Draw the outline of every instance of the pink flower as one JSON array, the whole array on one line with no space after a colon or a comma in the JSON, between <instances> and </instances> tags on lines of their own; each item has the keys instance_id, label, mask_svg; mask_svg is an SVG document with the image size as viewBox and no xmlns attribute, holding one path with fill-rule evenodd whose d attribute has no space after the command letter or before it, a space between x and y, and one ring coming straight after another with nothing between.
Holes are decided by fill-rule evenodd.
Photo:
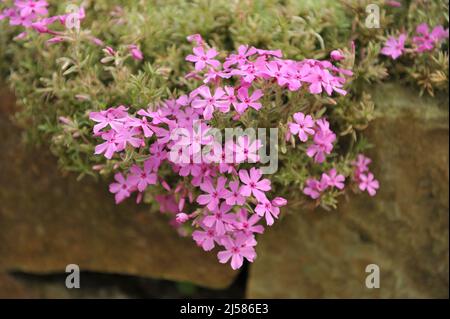
<instances>
[{"instance_id":1,"label":"pink flower","mask_svg":"<svg viewBox=\"0 0 450 319\"><path fill-rule=\"evenodd\" d=\"M370 196L375 196L378 188L379 188L379 182L375 179L373 174L371 173L366 174L361 174L359 177L360 182L359 185L359 189L364 192L366 189Z\"/></svg>"},{"instance_id":2,"label":"pink flower","mask_svg":"<svg viewBox=\"0 0 450 319\"><path fill-rule=\"evenodd\" d=\"M176 222L180 224L182 224L189 220L189 216L187 214L183 213L178 213L176 216Z\"/></svg>"},{"instance_id":3,"label":"pink flower","mask_svg":"<svg viewBox=\"0 0 450 319\"><path fill-rule=\"evenodd\" d=\"M251 47L249 49L248 45L240 45L238 49L238 53L236 54L230 54L230 56L226 58L226 62L224 64L224 68L227 69L231 66L236 64L239 66L244 64L248 62L247 58L253 55L257 52L255 48Z\"/></svg>"},{"instance_id":4,"label":"pink flower","mask_svg":"<svg viewBox=\"0 0 450 319\"><path fill-rule=\"evenodd\" d=\"M101 130L109 125L112 128L116 131L118 131L122 129L124 123L128 117L127 108L123 106L120 106L116 108L110 108L104 111L96 112L91 112L88 117L99 124L95 125L93 131L95 135Z\"/></svg>"},{"instance_id":5,"label":"pink flower","mask_svg":"<svg viewBox=\"0 0 450 319\"><path fill-rule=\"evenodd\" d=\"M116 173L114 177L116 181L116 183L114 183L110 184L109 189L110 192L115 194L115 199L117 205L125 199L129 197L132 191L132 187L128 179L125 179L123 175L120 173Z\"/></svg>"},{"instance_id":6,"label":"pink flower","mask_svg":"<svg viewBox=\"0 0 450 319\"><path fill-rule=\"evenodd\" d=\"M203 108L203 115L206 120L210 120L215 108L220 109L229 108L229 103L224 99L225 91L220 87L216 89L216 90L213 96L208 86L203 86L197 89L199 94L203 99L196 98L192 103L192 107L197 109L199 108Z\"/></svg>"},{"instance_id":7,"label":"pink flower","mask_svg":"<svg viewBox=\"0 0 450 319\"><path fill-rule=\"evenodd\" d=\"M151 155L152 155L148 161L154 163L153 166L153 170L157 170L163 160L164 161L167 157L167 152L164 145L157 143L159 142L154 142L150 147L150 151Z\"/></svg>"},{"instance_id":8,"label":"pink flower","mask_svg":"<svg viewBox=\"0 0 450 319\"><path fill-rule=\"evenodd\" d=\"M216 234L220 236L225 234L227 229L226 225L232 224L235 220L235 214L226 214L231 210L232 206L230 206L223 202L222 204L213 211L211 215L207 215L202 222L208 227L214 227Z\"/></svg>"},{"instance_id":9,"label":"pink flower","mask_svg":"<svg viewBox=\"0 0 450 319\"><path fill-rule=\"evenodd\" d=\"M235 240L230 239L232 238L226 237L222 242L226 250L218 252L218 258L220 263L227 263L231 259L231 267L235 270L240 268L243 264L244 258L252 262L253 262L256 257L256 253L253 247L255 244L253 237L250 237L244 234L238 234Z\"/></svg>"},{"instance_id":10,"label":"pink flower","mask_svg":"<svg viewBox=\"0 0 450 319\"><path fill-rule=\"evenodd\" d=\"M219 205L219 201L224 198L227 194L225 187L227 180L225 177L219 177L217 181L217 185L215 189L210 180L205 180L200 186L201 190L207 194L198 195L197 202L201 205L206 205L210 211L214 211Z\"/></svg>"},{"instance_id":11,"label":"pink flower","mask_svg":"<svg viewBox=\"0 0 450 319\"><path fill-rule=\"evenodd\" d=\"M306 182L306 186L303 191L304 194L309 196L313 199L315 199L319 198L325 187L322 183L315 179L309 178Z\"/></svg>"},{"instance_id":12,"label":"pink flower","mask_svg":"<svg viewBox=\"0 0 450 319\"><path fill-rule=\"evenodd\" d=\"M285 198L279 197L277 197L272 200L272 205L274 205L276 207L282 207L286 205L287 205L287 200Z\"/></svg>"},{"instance_id":13,"label":"pink flower","mask_svg":"<svg viewBox=\"0 0 450 319\"><path fill-rule=\"evenodd\" d=\"M14 26L18 26L20 25L27 28L31 27L31 26L35 19L33 15L25 16L23 16L19 14L14 14L16 15L11 16L9 21L10 25Z\"/></svg>"},{"instance_id":14,"label":"pink flower","mask_svg":"<svg viewBox=\"0 0 450 319\"><path fill-rule=\"evenodd\" d=\"M193 239L196 241L197 245L201 246L205 251L209 251L213 249L215 247L216 237L217 239L216 234L214 228L210 228L203 225L202 226L202 227L204 231L200 230L195 230L192 234Z\"/></svg>"},{"instance_id":15,"label":"pink flower","mask_svg":"<svg viewBox=\"0 0 450 319\"><path fill-rule=\"evenodd\" d=\"M226 198L226 203L231 206L237 205L242 206L245 202L246 201L245 197L241 195L240 190L240 185L239 181L230 181L229 186L230 190L226 190L226 194L224 196L225 200Z\"/></svg>"},{"instance_id":16,"label":"pink flower","mask_svg":"<svg viewBox=\"0 0 450 319\"><path fill-rule=\"evenodd\" d=\"M279 207L274 206L269 200L266 199L260 202L259 202L255 209L255 211L258 215L262 217L265 216L266 221L267 225L271 226L274 222L274 218L278 218L280 211Z\"/></svg>"},{"instance_id":17,"label":"pink flower","mask_svg":"<svg viewBox=\"0 0 450 319\"><path fill-rule=\"evenodd\" d=\"M133 44L129 46L130 53L133 59L140 61L143 60L144 57L142 51L140 50L138 46Z\"/></svg>"},{"instance_id":18,"label":"pink flower","mask_svg":"<svg viewBox=\"0 0 450 319\"><path fill-rule=\"evenodd\" d=\"M368 166L371 162L371 159L361 154L358 154L356 161L353 161L352 164L353 165L355 166L355 176L358 180L360 174L368 171L369 170Z\"/></svg>"},{"instance_id":19,"label":"pink flower","mask_svg":"<svg viewBox=\"0 0 450 319\"><path fill-rule=\"evenodd\" d=\"M324 173L322 174L322 178L321 182L329 187L335 187L341 190L344 188L344 184L345 178L342 174L337 174L336 168L335 170L334 168L330 170L328 174Z\"/></svg>"},{"instance_id":20,"label":"pink flower","mask_svg":"<svg viewBox=\"0 0 450 319\"><path fill-rule=\"evenodd\" d=\"M206 65L210 65L215 68L217 68L220 66L220 62L218 60L212 59L218 55L218 52L214 49L209 49L205 54L204 48L202 47L196 47L193 49L194 55L187 55L186 60L190 62L195 62L195 70L200 71L206 67Z\"/></svg>"},{"instance_id":21,"label":"pink flower","mask_svg":"<svg viewBox=\"0 0 450 319\"><path fill-rule=\"evenodd\" d=\"M244 185L241 188L241 195L248 197L252 195L259 201L261 202L267 199L264 192L271 190L271 184L270 180L266 179L260 180L262 176L261 170L254 167L250 169L250 173L246 170L242 169L239 171L239 175L240 179Z\"/></svg>"},{"instance_id":22,"label":"pink flower","mask_svg":"<svg viewBox=\"0 0 450 319\"><path fill-rule=\"evenodd\" d=\"M243 231L245 234L250 235L254 233L257 233L262 234L264 231L264 227L261 225L255 225L260 221L260 217L256 214L252 214L249 219L248 216L248 212L246 209L242 209L238 212L237 217L237 219L234 224L235 227L239 230Z\"/></svg>"},{"instance_id":23,"label":"pink flower","mask_svg":"<svg viewBox=\"0 0 450 319\"><path fill-rule=\"evenodd\" d=\"M338 61L343 60L345 57L342 52L341 50L333 50L330 54L330 56L333 60Z\"/></svg>"},{"instance_id":24,"label":"pink flower","mask_svg":"<svg viewBox=\"0 0 450 319\"><path fill-rule=\"evenodd\" d=\"M46 43L49 44L55 44L63 42L67 40L67 38L56 36L58 37L53 37L47 40Z\"/></svg>"},{"instance_id":25,"label":"pink flower","mask_svg":"<svg viewBox=\"0 0 450 319\"><path fill-rule=\"evenodd\" d=\"M103 50L103 52L109 56L113 56L117 53L116 52L112 47L108 46L106 46Z\"/></svg>"},{"instance_id":26,"label":"pink flower","mask_svg":"<svg viewBox=\"0 0 450 319\"><path fill-rule=\"evenodd\" d=\"M119 150L124 150L128 144L135 148L138 148L146 144L140 136L141 131L137 128L126 128L124 127L117 131L116 138L116 140L118 147Z\"/></svg>"},{"instance_id":27,"label":"pink flower","mask_svg":"<svg viewBox=\"0 0 450 319\"><path fill-rule=\"evenodd\" d=\"M433 50L436 45L442 40L449 37L449 33L448 29L446 30L441 26L436 26L430 34L429 30L429 26L425 23L421 23L416 29L417 36L413 37L413 43L415 44L417 52L422 52L429 51Z\"/></svg>"},{"instance_id":28,"label":"pink flower","mask_svg":"<svg viewBox=\"0 0 450 319\"><path fill-rule=\"evenodd\" d=\"M101 136L105 141L106 142L100 144L95 147L95 152L94 154L98 155L104 153L104 155L107 159L111 159L114 154L114 153L118 151L118 144L116 138L117 133L112 130L111 130L107 132L102 134Z\"/></svg>"},{"instance_id":29,"label":"pink flower","mask_svg":"<svg viewBox=\"0 0 450 319\"><path fill-rule=\"evenodd\" d=\"M229 105L233 105L236 109L238 103L237 99L235 95L234 88L230 86L226 86L224 87L226 94L224 98L228 103ZM226 111L229 111L229 107L228 110Z\"/></svg>"},{"instance_id":30,"label":"pink flower","mask_svg":"<svg viewBox=\"0 0 450 319\"><path fill-rule=\"evenodd\" d=\"M48 13L47 6L48 8L48 4L46 1L42 0L17 0L15 1L15 5L18 9L19 7L20 15L20 16L25 17L31 16L34 15L45 15Z\"/></svg>"},{"instance_id":31,"label":"pink flower","mask_svg":"<svg viewBox=\"0 0 450 319\"><path fill-rule=\"evenodd\" d=\"M295 123L288 123L289 128L291 133L295 135L299 134L298 135L299 137L302 142L306 142L308 139L308 135L314 135L315 131L313 129L315 123L311 116L310 115L306 115L300 112L298 112L293 115Z\"/></svg>"},{"instance_id":32,"label":"pink flower","mask_svg":"<svg viewBox=\"0 0 450 319\"><path fill-rule=\"evenodd\" d=\"M245 83L251 83L254 81L258 74L258 72L254 64L252 63L248 63L243 65L238 69L231 70L231 74L240 76Z\"/></svg>"},{"instance_id":33,"label":"pink flower","mask_svg":"<svg viewBox=\"0 0 450 319\"><path fill-rule=\"evenodd\" d=\"M391 7L396 7L394 8L400 7L402 6L401 2L393 0L388 0L386 1L386 5L387 5Z\"/></svg>"},{"instance_id":34,"label":"pink flower","mask_svg":"<svg viewBox=\"0 0 450 319\"><path fill-rule=\"evenodd\" d=\"M242 163L247 161L250 163L254 163L259 162L260 158L258 154L259 149L263 146L260 140L251 140L249 135L247 135L237 137L237 143L234 145L235 159L237 163Z\"/></svg>"},{"instance_id":35,"label":"pink flower","mask_svg":"<svg viewBox=\"0 0 450 319\"><path fill-rule=\"evenodd\" d=\"M407 38L406 34L400 34L397 40L395 37L390 37L386 42L384 47L382 48L381 53L384 55L389 56L394 60L398 58L398 57L402 55L405 49L404 47L406 38Z\"/></svg>"},{"instance_id":36,"label":"pink flower","mask_svg":"<svg viewBox=\"0 0 450 319\"><path fill-rule=\"evenodd\" d=\"M308 147L306 154L310 157L314 158L315 162L320 163L325 162L325 154L330 154L333 148L333 143L336 139L336 135L330 130L329 126L329 122L324 119L320 119L316 121L316 125L318 128L314 136L313 144Z\"/></svg>"},{"instance_id":37,"label":"pink flower","mask_svg":"<svg viewBox=\"0 0 450 319\"><path fill-rule=\"evenodd\" d=\"M187 36L187 40L190 42L194 42L197 46L201 46L205 43L204 42L200 34L195 34Z\"/></svg>"},{"instance_id":38,"label":"pink flower","mask_svg":"<svg viewBox=\"0 0 450 319\"><path fill-rule=\"evenodd\" d=\"M236 111L241 114L249 107L254 108L252 109L258 110L262 107L261 103L257 102L263 95L262 91L260 90L256 90L251 94L253 95L249 96L248 89L248 88L243 87L238 90L238 94L237 96L240 102L241 103L238 103L236 107Z\"/></svg>"},{"instance_id":39,"label":"pink flower","mask_svg":"<svg viewBox=\"0 0 450 319\"><path fill-rule=\"evenodd\" d=\"M216 69L210 67L204 76L205 78L203 82L206 84L208 83L212 83L217 84L220 78L228 78L229 76L228 74Z\"/></svg>"},{"instance_id":40,"label":"pink flower","mask_svg":"<svg viewBox=\"0 0 450 319\"><path fill-rule=\"evenodd\" d=\"M128 177L129 181L132 185L136 185L137 189L142 192L146 189L148 185L152 185L156 184L157 178L156 174L152 172L153 167L151 161L145 161L143 169L136 165L133 165L130 169L130 173L131 173Z\"/></svg>"},{"instance_id":41,"label":"pink flower","mask_svg":"<svg viewBox=\"0 0 450 319\"><path fill-rule=\"evenodd\" d=\"M144 137L149 138L153 136L154 134L153 130L152 132L152 127L148 121L146 117L138 118L131 117L126 123L127 126L132 127L140 127L142 130L144 134Z\"/></svg>"}]
</instances>

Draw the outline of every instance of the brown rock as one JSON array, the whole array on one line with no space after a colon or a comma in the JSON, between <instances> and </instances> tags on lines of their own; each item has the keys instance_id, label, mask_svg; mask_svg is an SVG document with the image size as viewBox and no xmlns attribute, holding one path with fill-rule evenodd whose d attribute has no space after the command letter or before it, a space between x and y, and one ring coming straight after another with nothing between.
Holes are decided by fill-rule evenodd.
<instances>
[{"instance_id":1,"label":"brown rock","mask_svg":"<svg viewBox=\"0 0 450 319\"><path fill-rule=\"evenodd\" d=\"M214 254L204 252L196 246L191 238L180 238L168 224L166 217L158 213L148 211L147 205L135 205L130 202L116 206L112 196L107 191L107 185L86 179L78 183L72 176L63 178L57 169L56 160L45 151L38 151L27 148L21 143L20 132L8 119L13 99L10 95L0 94L0 272L17 271L36 273L64 272L67 264L78 264L82 270L126 274L180 281L187 281L203 286L214 288L222 288L230 285L237 273L231 270L228 265L221 265Z\"/></svg>"},{"instance_id":2,"label":"brown rock","mask_svg":"<svg viewBox=\"0 0 450 319\"><path fill-rule=\"evenodd\" d=\"M250 275L247 292L248 297L257 298L417 298L448 298L449 276L449 145L448 102L417 97L417 93L392 85L380 88L376 93L377 105L380 115L368 132L370 140L375 146L370 155L373 159L372 167L381 184L381 190L375 198L364 195L351 196L348 202L342 202L337 212L313 211L287 211L286 217L262 236L257 247L258 258L250 269ZM365 267L370 263L378 264L381 274L380 289L368 289L365 285Z\"/></svg>"}]
</instances>

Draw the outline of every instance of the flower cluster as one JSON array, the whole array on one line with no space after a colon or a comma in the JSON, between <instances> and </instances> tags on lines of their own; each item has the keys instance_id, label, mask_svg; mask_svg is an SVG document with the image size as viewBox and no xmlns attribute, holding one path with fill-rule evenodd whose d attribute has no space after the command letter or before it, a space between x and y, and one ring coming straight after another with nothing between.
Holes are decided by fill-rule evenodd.
<instances>
[{"instance_id":1,"label":"flower cluster","mask_svg":"<svg viewBox=\"0 0 450 319\"><path fill-rule=\"evenodd\" d=\"M298 112L293 115L294 122L289 122L288 124L289 130L286 137L287 140L291 139L292 135L298 136L301 142L307 142L310 135L312 139L312 142L307 149L306 153L309 157L313 158L316 163L324 163L327 154L330 154L333 149L333 143L336 139L336 135L331 131L329 122L325 119L319 119L315 122L310 115L306 115L301 112Z\"/></svg>"},{"instance_id":2,"label":"flower cluster","mask_svg":"<svg viewBox=\"0 0 450 319\"><path fill-rule=\"evenodd\" d=\"M131 114L126 106L113 107L106 110L91 113L90 117L96 124L93 129L93 134L104 141L95 147L95 154L103 154L108 159L124 157L128 149L134 149L145 156L144 162L132 164L126 173L117 173L110 189L118 204L136 192L138 203L142 198L145 191L151 185L165 189L166 195L157 195L161 211L172 214L172 224L179 229L189 221L194 228L192 236L196 243L206 251L212 250L216 245L223 248L218 254L219 261L223 263L230 261L233 269L241 267L245 258L251 262L255 259L256 234L262 233L264 229L261 219L270 227L279 216L281 207L287 204L286 198L270 196L272 189L271 181L263 176L263 171L257 166L260 161L259 150L264 147L263 141L245 134L233 140L216 141L210 121L227 113L236 120L252 109L254 113L264 108L263 98L272 99L270 88L275 85L294 92L305 86L305 93L331 95L335 92L344 95L345 75L351 75L351 71L338 68L328 61L309 60L297 61L282 59L282 51L267 51L244 45L240 46L237 53L229 54L222 63L217 57L221 54L215 49L209 47L200 35L193 35L187 39L196 44L191 55L186 56L186 60L194 63L194 70L186 77L202 80L202 84L188 94L153 105ZM299 112L292 115L295 122L285 123L289 128L289 134L297 135L302 142L311 141L306 153L316 163L324 162L327 154L331 153L336 136L331 130L329 122L325 118L314 119L310 116ZM322 177L327 186L342 189L345 178L333 169ZM172 180L167 180L161 172L167 168L179 177ZM335 53L335 60L339 59L339 55Z\"/></svg>"},{"instance_id":3,"label":"flower cluster","mask_svg":"<svg viewBox=\"0 0 450 319\"><path fill-rule=\"evenodd\" d=\"M428 51L432 51L434 48L439 47L440 43L445 39L449 37L449 30L444 28L439 25L433 28L433 29L430 33L430 28L425 22L416 27L416 34L413 36L412 41L413 52L422 53ZM395 60L396 59L406 52L405 43L408 38L407 34L401 33L397 38L393 36L389 37L381 51L382 54L390 57Z\"/></svg>"},{"instance_id":4,"label":"flower cluster","mask_svg":"<svg viewBox=\"0 0 450 319\"><path fill-rule=\"evenodd\" d=\"M0 12L0 20L4 19L8 19L11 26L20 26L42 33L54 35L47 43L55 43L64 41L64 37L61 37L62 33L49 28L56 22L58 22L62 25L66 25L66 20L75 18L79 21L82 21L85 17L85 12L83 7L81 7L74 13L69 13L61 15L52 16L48 16L48 3L44 0L15 0L12 7L7 8ZM24 38L28 32L24 31L15 38Z\"/></svg>"},{"instance_id":5,"label":"flower cluster","mask_svg":"<svg viewBox=\"0 0 450 319\"><path fill-rule=\"evenodd\" d=\"M323 173L320 180L312 178L310 178L306 181L306 185L303 191L305 195L307 195L313 199L318 199L325 190L329 189L336 188L343 191L344 187L345 177L342 175L337 173L336 169L332 168L328 173Z\"/></svg>"},{"instance_id":6,"label":"flower cluster","mask_svg":"<svg viewBox=\"0 0 450 319\"><path fill-rule=\"evenodd\" d=\"M362 191L367 191L370 196L375 196L377 191L379 187L379 183L374 177L373 173L370 172L368 167L371 162L371 159L359 153L356 160L352 163L354 167L354 179L359 185L359 189Z\"/></svg>"}]
</instances>

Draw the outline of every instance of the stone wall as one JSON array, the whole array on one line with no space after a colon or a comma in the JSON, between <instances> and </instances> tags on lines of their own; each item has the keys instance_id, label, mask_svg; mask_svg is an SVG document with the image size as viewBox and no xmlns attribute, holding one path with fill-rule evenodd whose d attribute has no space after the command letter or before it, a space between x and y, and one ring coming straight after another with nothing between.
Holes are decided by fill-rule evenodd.
<instances>
[{"instance_id":1,"label":"stone wall","mask_svg":"<svg viewBox=\"0 0 450 319\"><path fill-rule=\"evenodd\" d=\"M434 99L418 98L417 92L391 85L387 85L374 90L378 113L378 118L371 126L368 132L369 140L375 146L370 155L373 159L373 169L381 184L380 193L374 198L364 195L351 196L347 201L343 200L338 211L287 211L285 218L262 236L257 249L259 257L251 268L247 292L249 297L266 298L422 298L448 298L449 273L449 131L448 102ZM373 263L380 267L380 289L367 289L365 285L365 267Z\"/></svg>"},{"instance_id":2,"label":"stone wall","mask_svg":"<svg viewBox=\"0 0 450 319\"><path fill-rule=\"evenodd\" d=\"M373 169L381 184L381 190L375 199L362 194L342 200L339 211L293 211L288 208L283 211L283 218L259 238L258 259L249 268L247 297L322 298L357 298L448 297L449 271L448 257L449 183L449 147L448 100L419 98L415 92L397 86L387 85L374 90L379 116L367 133L375 146L370 155L374 159ZM206 253L196 247L190 238L179 238L160 213L150 213L144 205L139 206L129 203L115 206L105 184L86 180L77 183L73 176L62 177L56 166L55 159L45 151L27 149L20 142L20 131L12 125L8 118L13 111L13 97L3 92L0 96L0 219L0 296L27 296L26 289L7 275L11 270L37 274L63 272L68 263L78 263L82 269L106 273L115 273L192 282L205 287L224 288L232 282L237 273L218 263L214 255ZM365 285L365 267L373 262L381 268L381 289L367 289Z\"/></svg>"}]
</instances>

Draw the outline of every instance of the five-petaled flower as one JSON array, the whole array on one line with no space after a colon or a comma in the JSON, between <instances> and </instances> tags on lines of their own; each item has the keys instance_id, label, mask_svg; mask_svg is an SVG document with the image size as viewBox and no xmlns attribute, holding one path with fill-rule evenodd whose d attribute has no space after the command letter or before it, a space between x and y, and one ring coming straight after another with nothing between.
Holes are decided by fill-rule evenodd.
<instances>
[{"instance_id":1,"label":"five-petaled flower","mask_svg":"<svg viewBox=\"0 0 450 319\"><path fill-rule=\"evenodd\" d=\"M214 48L210 49L205 52L204 48L201 46L193 48L194 55L188 55L186 58L187 61L196 63L195 64L195 68L198 72L199 71L203 70L207 65L211 65L212 67L217 68L220 66L220 62L217 60L212 58L217 57L218 53Z\"/></svg>"}]
</instances>

